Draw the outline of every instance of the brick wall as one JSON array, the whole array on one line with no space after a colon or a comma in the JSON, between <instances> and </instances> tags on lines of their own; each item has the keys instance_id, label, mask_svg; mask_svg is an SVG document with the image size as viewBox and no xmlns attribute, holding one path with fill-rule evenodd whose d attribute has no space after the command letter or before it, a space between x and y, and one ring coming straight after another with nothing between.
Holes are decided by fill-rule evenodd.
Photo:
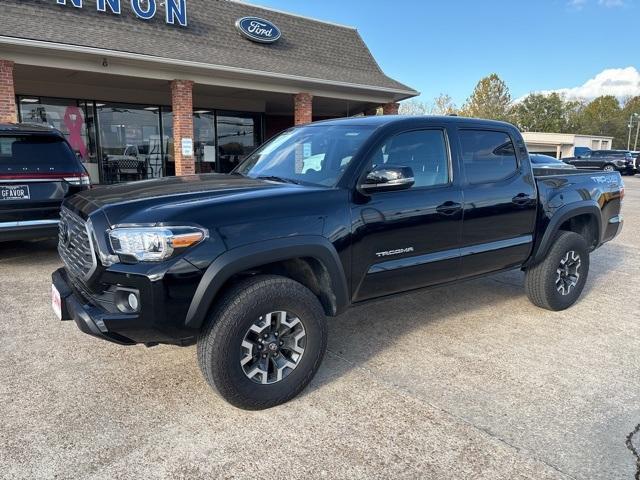
<instances>
[{"instance_id":1,"label":"brick wall","mask_svg":"<svg viewBox=\"0 0 640 480\"><path fill-rule=\"evenodd\" d=\"M194 135L193 122L193 82L185 80L173 80L171 86L173 117L174 153L176 176L191 175L195 173L195 160L193 156L186 157L182 155L182 139L185 138L193 139Z\"/></svg>"},{"instance_id":2,"label":"brick wall","mask_svg":"<svg viewBox=\"0 0 640 480\"><path fill-rule=\"evenodd\" d=\"M383 114L386 115L398 115L399 111L399 108L400 104L398 103L389 103L384 105L383 106Z\"/></svg>"},{"instance_id":3,"label":"brick wall","mask_svg":"<svg viewBox=\"0 0 640 480\"><path fill-rule=\"evenodd\" d=\"M306 93L300 93L294 96L294 121L295 125L300 125L310 123L313 121L313 95Z\"/></svg>"},{"instance_id":4,"label":"brick wall","mask_svg":"<svg viewBox=\"0 0 640 480\"><path fill-rule=\"evenodd\" d=\"M0 59L0 123L13 123L17 122L17 113L15 97L14 79L13 74L14 66L14 62Z\"/></svg>"}]
</instances>

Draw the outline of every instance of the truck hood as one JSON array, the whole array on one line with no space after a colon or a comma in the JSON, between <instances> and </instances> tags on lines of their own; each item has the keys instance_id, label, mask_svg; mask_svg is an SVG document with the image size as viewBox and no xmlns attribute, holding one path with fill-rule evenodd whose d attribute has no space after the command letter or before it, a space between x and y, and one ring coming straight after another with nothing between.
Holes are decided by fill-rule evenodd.
<instances>
[{"instance_id":1,"label":"truck hood","mask_svg":"<svg viewBox=\"0 0 640 480\"><path fill-rule=\"evenodd\" d=\"M163 199L169 202L177 200L181 197L195 197L205 195L210 198L212 194L227 194L241 191L278 188L285 185L273 182L248 178L237 175L215 174L205 174L180 177L173 177L106 186L99 186L91 190L86 191L79 195L86 203L89 209L91 204L96 208L100 208L113 205L134 203L142 200L157 199ZM88 210L83 213L90 213Z\"/></svg>"},{"instance_id":2,"label":"truck hood","mask_svg":"<svg viewBox=\"0 0 640 480\"><path fill-rule=\"evenodd\" d=\"M97 210L101 210L108 216L111 221L118 221L124 212L130 212L147 208L151 205L156 207L197 201L201 199L211 200L220 197L232 197L241 194L245 195L254 193L268 195L283 189L296 188L306 188L281 183L244 177L237 175L215 174L204 174L181 177L173 177L108 186L100 186L82 193L73 197L66 205L86 217L90 215Z\"/></svg>"},{"instance_id":3,"label":"truck hood","mask_svg":"<svg viewBox=\"0 0 640 480\"><path fill-rule=\"evenodd\" d=\"M207 174L182 177L173 177L133 183L99 187L72 197L65 202L65 206L73 210L82 217L89 218L108 228L118 225L140 224L151 225L167 224L200 225L208 228L241 223L247 218L255 222L285 215L294 204L299 207L311 197L324 196L330 190L323 187L305 186L253 179L236 175Z\"/></svg>"}]
</instances>

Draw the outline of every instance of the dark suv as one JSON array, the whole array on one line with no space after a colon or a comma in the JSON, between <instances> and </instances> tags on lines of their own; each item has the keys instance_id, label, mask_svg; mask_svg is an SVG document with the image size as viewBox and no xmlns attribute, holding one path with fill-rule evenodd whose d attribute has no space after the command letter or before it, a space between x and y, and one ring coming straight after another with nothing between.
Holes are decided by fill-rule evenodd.
<instances>
[{"instance_id":1,"label":"dark suv","mask_svg":"<svg viewBox=\"0 0 640 480\"><path fill-rule=\"evenodd\" d=\"M572 165L580 169L588 169L610 171L618 171L623 174L631 174L635 173L635 160L633 155L630 151L616 150L594 150L579 156L562 159L566 163Z\"/></svg>"},{"instance_id":2,"label":"dark suv","mask_svg":"<svg viewBox=\"0 0 640 480\"><path fill-rule=\"evenodd\" d=\"M31 125L0 124L0 242L53 236L57 236L61 202L66 198L90 187L90 180L86 170L62 134L50 128Z\"/></svg>"}]
</instances>

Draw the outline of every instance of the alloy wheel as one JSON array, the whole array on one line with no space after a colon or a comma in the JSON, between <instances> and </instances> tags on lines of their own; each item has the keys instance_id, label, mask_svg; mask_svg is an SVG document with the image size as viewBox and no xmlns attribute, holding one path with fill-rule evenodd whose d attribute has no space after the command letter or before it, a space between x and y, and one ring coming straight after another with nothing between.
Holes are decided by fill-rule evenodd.
<instances>
[{"instance_id":1,"label":"alloy wheel","mask_svg":"<svg viewBox=\"0 0 640 480\"><path fill-rule=\"evenodd\" d=\"M580 255L573 250L567 252L560 262L559 266L557 270L557 275L555 284L558 292L564 296L569 295L573 289L577 286L580 278L580 273L579 271L582 264Z\"/></svg>"},{"instance_id":2,"label":"alloy wheel","mask_svg":"<svg viewBox=\"0 0 640 480\"><path fill-rule=\"evenodd\" d=\"M259 318L247 331L242 342L242 353L240 362L245 376L255 383L266 385L277 383L281 381L293 372L299 365L304 354L306 345L306 330L301 320L296 316L284 311L269 313Z\"/></svg>"}]
</instances>

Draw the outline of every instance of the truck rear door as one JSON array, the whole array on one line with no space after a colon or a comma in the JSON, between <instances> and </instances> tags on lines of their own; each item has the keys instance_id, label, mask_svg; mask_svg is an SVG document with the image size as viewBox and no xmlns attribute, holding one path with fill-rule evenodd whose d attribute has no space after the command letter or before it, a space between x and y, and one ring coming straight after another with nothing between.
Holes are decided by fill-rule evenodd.
<instances>
[{"instance_id":1,"label":"truck rear door","mask_svg":"<svg viewBox=\"0 0 640 480\"><path fill-rule=\"evenodd\" d=\"M535 228L537 212L537 190L525 146L520 135L509 129L492 126L487 128L458 129L460 160L464 176L463 228L461 245L462 277L468 277L521 265L529 256L533 247L533 233Z\"/></svg>"}]
</instances>

